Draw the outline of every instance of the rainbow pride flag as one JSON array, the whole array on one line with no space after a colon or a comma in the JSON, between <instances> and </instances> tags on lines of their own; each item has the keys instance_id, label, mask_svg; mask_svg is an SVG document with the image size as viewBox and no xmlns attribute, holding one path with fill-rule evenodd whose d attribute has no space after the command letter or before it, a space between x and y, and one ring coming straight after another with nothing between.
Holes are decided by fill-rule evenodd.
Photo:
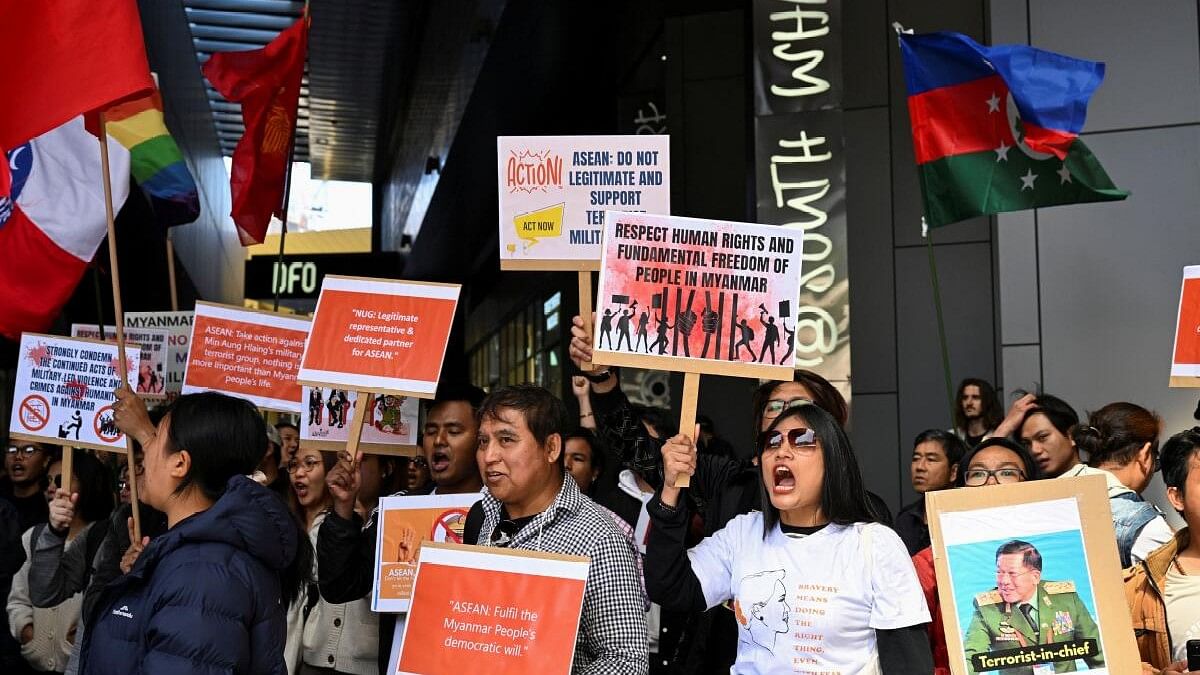
<instances>
[{"instance_id":1,"label":"rainbow pride flag","mask_svg":"<svg viewBox=\"0 0 1200 675\"><path fill-rule=\"evenodd\" d=\"M149 199L158 221L168 227L193 222L199 217L200 209L197 188L178 147L164 124L162 100L157 89L144 97L126 101L106 110L105 115L107 133L129 151L132 176Z\"/></svg>"}]
</instances>

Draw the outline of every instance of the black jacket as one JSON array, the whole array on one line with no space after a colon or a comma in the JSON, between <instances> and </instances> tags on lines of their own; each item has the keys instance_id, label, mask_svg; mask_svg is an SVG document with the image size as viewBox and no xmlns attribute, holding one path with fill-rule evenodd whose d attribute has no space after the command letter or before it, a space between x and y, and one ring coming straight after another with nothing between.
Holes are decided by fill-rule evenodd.
<instances>
[{"instance_id":1,"label":"black jacket","mask_svg":"<svg viewBox=\"0 0 1200 675\"><path fill-rule=\"evenodd\" d=\"M301 545L308 545L290 513L269 490L240 475L231 479L225 492L212 507L188 518L150 542L130 572L107 586L87 617L79 668L81 675L140 672L149 673L239 672L249 675L286 675L283 653L286 620L280 573L292 564Z\"/></svg>"}]
</instances>

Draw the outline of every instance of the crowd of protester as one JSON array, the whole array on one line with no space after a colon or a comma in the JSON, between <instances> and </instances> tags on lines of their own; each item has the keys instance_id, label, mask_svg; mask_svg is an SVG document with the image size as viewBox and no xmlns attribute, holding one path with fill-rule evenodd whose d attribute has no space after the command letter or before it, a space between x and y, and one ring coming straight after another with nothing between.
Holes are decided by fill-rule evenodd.
<instances>
[{"instance_id":1,"label":"crowd of protester","mask_svg":"<svg viewBox=\"0 0 1200 675\"><path fill-rule=\"evenodd\" d=\"M902 675L950 673L925 500L928 493L1097 474L1105 480L1128 603L1144 673L1186 673L1185 643L1200 638L1200 546L1188 534L1200 521L1200 427L1169 434L1156 414L1131 402L1112 402L1080 418L1069 402L1045 393L1021 394L1005 412L992 384L972 377L960 384L953 428L924 430L912 441L911 482L918 499L892 515L884 501L867 490L847 430L850 408L835 387L815 373L799 370L792 381L766 382L746 403L754 427L726 440L705 417L695 429L677 429L667 411L637 405L625 397L617 368L580 370L592 357L581 319L575 317L570 345L574 422L565 403L541 387L522 385L486 392L465 383L445 383L425 408L418 457L340 453L307 446L289 420L272 425L245 400L215 393L185 395L153 412L126 388L114 406L118 426L134 441L133 467L122 456L16 440L8 442L0 488L0 589L7 599L8 630L0 636L0 671L7 673L239 673L371 675L393 671L407 615L370 611L380 497L391 495L480 494L465 520L464 543L586 556L591 560L573 662L576 673L759 673L815 670ZM1027 542L1010 542L996 552L996 600L1016 606L1025 590L1041 585L1041 555ZM1188 525L1177 532L1142 494L1160 473L1171 505ZM783 599L799 587L828 607L798 622ZM778 648L776 640L807 635L821 644L810 652ZM72 452L72 476L62 475L63 452Z\"/></svg>"}]
</instances>

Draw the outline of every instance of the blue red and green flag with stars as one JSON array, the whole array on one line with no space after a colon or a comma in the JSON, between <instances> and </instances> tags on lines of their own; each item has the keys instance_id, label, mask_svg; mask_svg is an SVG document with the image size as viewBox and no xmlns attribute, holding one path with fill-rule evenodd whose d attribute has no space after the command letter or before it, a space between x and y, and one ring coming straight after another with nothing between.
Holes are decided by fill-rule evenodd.
<instances>
[{"instance_id":1,"label":"blue red and green flag with stars","mask_svg":"<svg viewBox=\"0 0 1200 675\"><path fill-rule=\"evenodd\" d=\"M915 152L923 195L927 225L937 227L980 215L1075 203L1122 200L1129 194L1117 188L1079 136L1083 127L1088 101L1103 79L1104 65L1022 45L981 46L960 33L940 32L917 35L901 33L900 38Z\"/></svg>"}]
</instances>

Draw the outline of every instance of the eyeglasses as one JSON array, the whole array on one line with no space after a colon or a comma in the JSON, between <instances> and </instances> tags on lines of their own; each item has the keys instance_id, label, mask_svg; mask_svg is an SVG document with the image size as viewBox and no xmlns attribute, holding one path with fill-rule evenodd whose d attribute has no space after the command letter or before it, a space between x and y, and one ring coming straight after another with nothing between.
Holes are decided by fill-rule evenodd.
<instances>
[{"instance_id":1,"label":"eyeglasses","mask_svg":"<svg viewBox=\"0 0 1200 675\"><path fill-rule=\"evenodd\" d=\"M31 457L40 450L40 448L32 445L25 446L8 446L6 451L8 455L15 455L19 453L24 455L27 458Z\"/></svg>"},{"instance_id":2,"label":"eyeglasses","mask_svg":"<svg viewBox=\"0 0 1200 675\"><path fill-rule=\"evenodd\" d=\"M317 466L322 464L322 461L313 457L306 457L303 462L299 462L294 458L288 461L285 466L288 473L293 474L302 469L307 473L312 472Z\"/></svg>"},{"instance_id":3,"label":"eyeglasses","mask_svg":"<svg viewBox=\"0 0 1200 675\"><path fill-rule=\"evenodd\" d=\"M785 438L792 449L810 451L816 449L816 439L814 430L803 428L794 428L785 432L777 430L760 433L760 447L764 453L768 451L775 452L782 448Z\"/></svg>"},{"instance_id":4,"label":"eyeglasses","mask_svg":"<svg viewBox=\"0 0 1200 675\"><path fill-rule=\"evenodd\" d=\"M1024 481L1026 477L1024 472L1018 469L1012 468L1003 468L998 470L974 469L968 469L964 475L964 485L973 487L985 485L989 479L994 478L997 484L1007 484Z\"/></svg>"},{"instance_id":5,"label":"eyeglasses","mask_svg":"<svg viewBox=\"0 0 1200 675\"><path fill-rule=\"evenodd\" d=\"M798 397L787 400L779 399L774 399L768 400L764 408L763 419L773 419L777 417L784 411L806 403L812 403L811 399L804 397Z\"/></svg>"},{"instance_id":6,"label":"eyeglasses","mask_svg":"<svg viewBox=\"0 0 1200 675\"><path fill-rule=\"evenodd\" d=\"M123 491L129 488L129 481L119 481L117 485L119 490Z\"/></svg>"},{"instance_id":7,"label":"eyeglasses","mask_svg":"<svg viewBox=\"0 0 1200 675\"><path fill-rule=\"evenodd\" d=\"M1034 569L1026 569L1024 572L1015 572L1017 573L1000 570L996 570L996 576L998 580L1006 580L1014 581L1019 578L1035 571Z\"/></svg>"},{"instance_id":8,"label":"eyeglasses","mask_svg":"<svg viewBox=\"0 0 1200 675\"><path fill-rule=\"evenodd\" d=\"M418 468L425 469L429 468L428 461L423 457L418 456L410 458L410 463Z\"/></svg>"}]
</instances>

